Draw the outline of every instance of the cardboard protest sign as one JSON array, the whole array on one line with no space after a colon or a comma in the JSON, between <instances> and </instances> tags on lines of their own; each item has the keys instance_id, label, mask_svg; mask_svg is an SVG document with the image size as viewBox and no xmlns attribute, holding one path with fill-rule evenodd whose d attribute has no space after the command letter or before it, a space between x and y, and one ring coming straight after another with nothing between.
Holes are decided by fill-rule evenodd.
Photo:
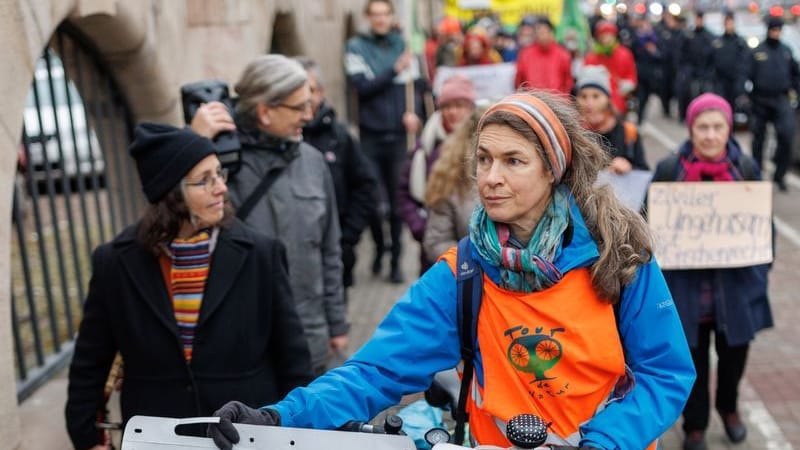
<instances>
[{"instance_id":1,"label":"cardboard protest sign","mask_svg":"<svg viewBox=\"0 0 800 450\"><path fill-rule=\"evenodd\" d=\"M460 74L470 79L474 84L476 90L477 98L482 99L497 100L509 94L515 92L514 83L514 79L516 72L516 67L514 63L503 63L499 64L479 65L474 66L454 67L442 66L437 68L433 86L433 90L435 94L439 93L443 82L455 74Z\"/></svg>"},{"instance_id":2,"label":"cardboard protest sign","mask_svg":"<svg viewBox=\"0 0 800 450\"><path fill-rule=\"evenodd\" d=\"M642 207L647 192L648 186L652 178L652 172L641 170L632 170L624 174L617 174L607 170L599 171L597 181L598 185L609 184L614 191L618 199L626 206L636 211L640 211Z\"/></svg>"},{"instance_id":3,"label":"cardboard protest sign","mask_svg":"<svg viewBox=\"0 0 800 450\"><path fill-rule=\"evenodd\" d=\"M655 255L661 267L666 269L734 268L772 262L772 187L770 182L686 182L665 183L659 182L650 184L647 203L649 224L656 241Z\"/></svg>"}]
</instances>

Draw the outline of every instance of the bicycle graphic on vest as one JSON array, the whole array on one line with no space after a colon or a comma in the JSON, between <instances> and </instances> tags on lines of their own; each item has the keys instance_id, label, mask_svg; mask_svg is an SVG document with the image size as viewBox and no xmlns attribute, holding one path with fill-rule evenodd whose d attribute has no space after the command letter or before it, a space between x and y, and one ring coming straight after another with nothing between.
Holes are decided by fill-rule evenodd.
<instances>
[{"instance_id":1,"label":"bicycle graphic on vest","mask_svg":"<svg viewBox=\"0 0 800 450\"><path fill-rule=\"evenodd\" d=\"M510 362L517 370L527 373L532 373L536 377L530 383L553 379L555 377L547 377L545 372L555 366L562 357L562 347L560 342L552 337L558 332L564 332L565 328L552 328L549 335L542 333L543 327L534 328L535 334L529 335L530 329L521 325L506 330L503 334L512 340L508 348L507 354ZM515 338L514 334L519 331L521 336Z\"/></svg>"}]
</instances>

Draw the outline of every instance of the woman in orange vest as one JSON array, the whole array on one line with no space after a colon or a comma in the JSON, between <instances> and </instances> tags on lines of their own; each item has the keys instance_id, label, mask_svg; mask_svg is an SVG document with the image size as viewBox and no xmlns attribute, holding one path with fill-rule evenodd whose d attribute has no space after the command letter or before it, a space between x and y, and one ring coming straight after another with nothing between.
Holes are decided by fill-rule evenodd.
<instances>
[{"instance_id":1,"label":"woman in orange vest","mask_svg":"<svg viewBox=\"0 0 800 450\"><path fill-rule=\"evenodd\" d=\"M678 418L696 377L691 357L675 306L657 262L653 259L651 238L642 216L620 204L610 189L593 185L598 173L610 160L591 133L580 125L577 113L565 99L537 91L510 95L488 109L478 124L473 159L480 202L470 218L468 250L483 272L483 296L477 320L477 349L467 407L472 443L509 447L504 425L513 417L525 413L538 415L550 424L546 445L606 450L655 448L657 440ZM222 419L209 430L219 448L230 448L240 437L230 422L333 429L351 420L366 420L399 401L403 395L426 390L436 372L458 366L461 357L457 308L456 249L451 249L407 291L364 346L346 364L325 374L307 387L294 390L281 402L255 410L233 401L214 413Z\"/></svg>"}]
</instances>

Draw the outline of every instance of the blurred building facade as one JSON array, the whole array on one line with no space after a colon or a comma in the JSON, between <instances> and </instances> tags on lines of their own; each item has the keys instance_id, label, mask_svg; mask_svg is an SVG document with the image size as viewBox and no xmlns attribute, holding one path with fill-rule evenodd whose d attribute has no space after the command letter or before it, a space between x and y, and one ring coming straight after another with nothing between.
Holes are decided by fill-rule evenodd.
<instances>
[{"instance_id":1,"label":"blurred building facade","mask_svg":"<svg viewBox=\"0 0 800 450\"><path fill-rule=\"evenodd\" d=\"M48 50L63 50L62 31L92 55L94 64L100 64L114 86L114 94L124 106L124 120L129 128L132 123L149 120L182 125L183 119L179 88L186 83L208 79L220 79L232 86L246 63L259 54L274 52L291 56L305 54L317 60L325 73L326 89L330 102L343 113L347 107L342 59L345 40L365 26L362 10L366 0L160 0L0 0L0 60L4 69L0 73L0 94L5 101L0 113L0 217L8 218L16 208L21 143L27 139L26 99L34 79L39 80L37 65ZM14 295L12 291L12 250L8 244L17 236L15 223L6 219L0 222L0 330L0 448L17 449L33 448L24 439L25 434L51 432L66 435L65 430L36 430L44 424L28 423L20 419L18 403L19 360L15 352L16 324L10 328ZM116 145L101 145L107 168L115 160L121 165L129 165L124 141L115 141ZM420 23L430 23L436 1L419 1ZM63 417L63 404L37 405L54 417ZM85 102L92 94L93 86L90 78L77 87ZM65 61L63 71L71 75L80 74ZM401 0L398 6L400 10L407 5Z\"/></svg>"}]
</instances>

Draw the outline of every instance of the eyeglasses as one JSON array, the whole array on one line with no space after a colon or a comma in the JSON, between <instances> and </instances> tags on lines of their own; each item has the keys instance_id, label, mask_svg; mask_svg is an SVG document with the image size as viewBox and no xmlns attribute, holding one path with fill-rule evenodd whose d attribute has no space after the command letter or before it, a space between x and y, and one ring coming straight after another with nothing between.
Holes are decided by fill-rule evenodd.
<instances>
[{"instance_id":1,"label":"eyeglasses","mask_svg":"<svg viewBox=\"0 0 800 450\"><path fill-rule=\"evenodd\" d=\"M311 104L311 100L307 100L307 101L294 105L283 103L273 103L272 106L277 107L281 107L286 108L292 110L296 112L303 113L310 110L312 105Z\"/></svg>"},{"instance_id":2,"label":"eyeglasses","mask_svg":"<svg viewBox=\"0 0 800 450\"><path fill-rule=\"evenodd\" d=\"M213 193L213 189L216 184L217 180L220 180L223 184L226 183L228 176L228 168L220 168L214 176L210 174L205 176L199 181L195 182L190 182L186 181L183 183L187 186L198 187L203 187L207 193Z\"/></svg>"}]
</instances>

